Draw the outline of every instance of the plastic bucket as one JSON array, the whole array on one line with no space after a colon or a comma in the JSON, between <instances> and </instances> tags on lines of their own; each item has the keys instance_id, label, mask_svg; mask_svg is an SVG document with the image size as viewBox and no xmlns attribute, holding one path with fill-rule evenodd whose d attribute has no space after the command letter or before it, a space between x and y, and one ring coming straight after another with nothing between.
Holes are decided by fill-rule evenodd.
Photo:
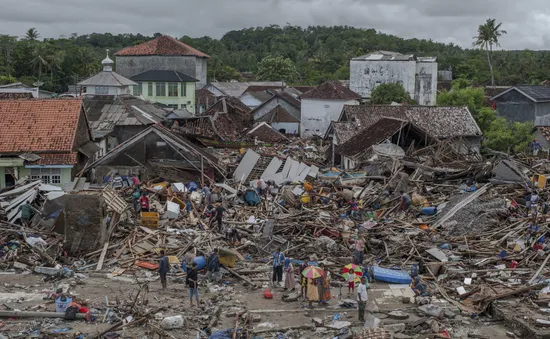
<instances>
[{"instance_id":1,"label":"plastic bucket","mask_svg":"<svg viewBox=\"0 0 550 339\"><path fill-rule=\"evenodd\" d=\"M56 312L64 313L69 305L72 301L72 298L66 298L65 302L60 299L62 298L58 298L55 302L56 306Z\"/></svg>"},{"instance_id":2,"label":"plastic bucket","mask_svg":"<svg viewBox=\"0 0 550 339\"><path fill-rule=\"evenodd\" d=\"M206 264L207 262L205 257L203 256L197 256L199 257L195 257L194 261L197 265L197 270L201 270L205 268L206 268Z\"/></svg>"}]
</instances>

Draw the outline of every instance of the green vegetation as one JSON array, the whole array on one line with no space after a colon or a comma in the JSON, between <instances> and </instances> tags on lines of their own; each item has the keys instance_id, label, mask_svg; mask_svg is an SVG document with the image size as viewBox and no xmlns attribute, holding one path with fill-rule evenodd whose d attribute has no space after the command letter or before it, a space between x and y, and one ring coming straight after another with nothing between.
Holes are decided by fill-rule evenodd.
<instances>
[{"instance_id":1,"label":"green vegetation","mask_svg":"<svg viewBox=\"0 0 550 339\"><path fill-rule=\"evenodd\" d=\"M284 81L288 83L292 83L295 82L299 75L292 61L288 58L267 56L258 64L257 71L257 79L261 81Z\"/></svg>"},{"instance_id":2,"label":"green vegetation","mask_svg":"<svg viewBox=\"0 0 550 339\"><path fill-rule=\"evenodd\" d=\"M493 65L492 64L492 58L493 46L500 46L498 41L499 37L503 34L507 34L507 32L503 30L500 30L502 23L495 24L495 19L487 19L485 24L479 25L478 30L478 34L474 38L475 40L473 44L474 46L486 51L487 59L490 70L491 76L491 86L495 85Z\"/></svg>"},{"instance_id":3,"label":"green vegetation","mask_svg":"<svg viewBox=\"0 0 550 339\"><path fill-rule=\"evenodd\" d=\"M374 89L371 94L370 102L374 104L390 104L393 102L402 103L406 103L413 104L412 100L408 92L403 88L402 84L396 83L390 83L386 84L381 84Z\"/></svg>"},{"instance_id":4,"label":"green vegetation","mask_svg":"<svg viewBox=\"0 0 550 339\"><path fill-rule=\"evenodd\" d=\"M494 46L498 46L498 36L503 33L494 20L481 26L489 26L489 34L485 35L485 29L476 36L476 44L482 49L464 49L456 45L418 39L404 39L391 35L380 33L373 29L364 29L345 26L326 27L322 26L298 27L289 25L282 27L276 25L231 31L218 40L209 37L193 38L184 35L180 40L210 55L208 77L221 81L233 79L238 73L247 72L257 75L263 60L290 60L297 72L295 84L316 85L326 80L349 79L349 59L371 51L384 50L415 54L419 56L437 56L440 69L452 68L454 76L472 80L476 84L490 84L493 67L495 85L505 85L538 83L550 78L550 51L491 51ZM68 86L85 78L100 70L100 63L108 47L113 53L122 48L144 42L160 35L146 36L139 34L93 34L63 36L56 39L42 39L38 30L31 28L26 33L24 38L19 40L14 37L0 34L0 76L14 75L19 81L32 83L38 79L45 83L44 89L54 91L66 91Z\"/></svg>"},{"instance_id":5,"label":"green vegetation","mask_svg":"<svg viewBox=\"0 0 550 339\"><path fill-rule=\"evenodd\" d=\"M484 106L485 96L483 88L474 88L469 85L469 81L462 79L453 82L453 88L449 91L444 91L439 94L437 98L437 104L443 106L467 106L477 122L484 135L484 146L488 147L495 150L506 152L511 148L517 152L525 150L529 142L532 138L533 126L533 122L517 123L510 123L501 117L497 117L497 112L486 106Z\"/></svg>"}]
</instances>

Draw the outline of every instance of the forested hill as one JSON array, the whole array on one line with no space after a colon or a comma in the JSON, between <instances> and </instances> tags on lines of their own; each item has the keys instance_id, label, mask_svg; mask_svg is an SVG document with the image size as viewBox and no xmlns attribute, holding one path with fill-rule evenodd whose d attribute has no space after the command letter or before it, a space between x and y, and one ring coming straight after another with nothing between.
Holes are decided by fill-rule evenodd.
<instances>
[{"instance_id":1,"label":"forested hill","mask_svg":"<svg viewBox=\"0 0 550 339\"><path fill-rule=\"evenodd\" d=\"M305 28L289 25L284 27L274 26L251 28L227 32L220 40L208 37L194 38L183 36L180 40L210 55L208 74L210 78L225 81L238 76L238 72L255 72L259 61L268 55L289 58L294 64L299 74L297 82L301 84L316 84L329 79L349 79L349 61L352 57L376 50L383 50L415 54L419 56L438 56L440 70L452 67L454 76L460 76L482 84L487 83L491 76L484 51L464 49L452 44L445 44L428 40L406 39L378 32L373 29L362 29L344 26L312 26ZM104 34L72 35L55 39L42 39L37 31L31 29L22 40L0 34L0 83L9 82L8 74L25 83L32 83L40 76L44 89L60 92L66 90L68 86L100 70L100 62L105 56L105 49L109 48L112 53L124 47L141 43L155 37L138 34ZM498 51L493 53L496 85L508 85L522 83L537 83L550 78L550 55L548 51Z\"/></svg>"}]
</instances>

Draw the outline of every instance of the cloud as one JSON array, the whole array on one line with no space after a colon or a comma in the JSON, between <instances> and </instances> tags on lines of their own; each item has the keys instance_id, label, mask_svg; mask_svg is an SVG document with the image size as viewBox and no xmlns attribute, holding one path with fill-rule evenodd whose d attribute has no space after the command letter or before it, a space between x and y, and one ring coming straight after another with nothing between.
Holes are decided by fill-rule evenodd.
<instances>
[{"instance_id":1,"label":"cloud","mask_svg":"<svg viewBox=\"0 0 550 339\"><path fill-rule=\"evenodd\" d=\"M73 33L84 34L95 32L128 33L140 33L148 35L159 32L179 37L186 35L197 37L206 35L219 38L228 31L249 27L290 24L302 26L315 25L346 25L367 28L407 38L423 38L470 47L478 25L490 17L498 20L509 33L501 38L501 44L503 49L550 49L550 35L546 29L550 23L550 8L543 0L525 0L520 3L515 0L468 0L452 1L430 0L208 0L197 1L187 0L142 0L124 1L98 0L90 1L68 0L24 0L16 2L9 0L0 0L0 34L23 36L27 28L36 27L42 37L56 37Z\"/></svg>"}]
</instances>

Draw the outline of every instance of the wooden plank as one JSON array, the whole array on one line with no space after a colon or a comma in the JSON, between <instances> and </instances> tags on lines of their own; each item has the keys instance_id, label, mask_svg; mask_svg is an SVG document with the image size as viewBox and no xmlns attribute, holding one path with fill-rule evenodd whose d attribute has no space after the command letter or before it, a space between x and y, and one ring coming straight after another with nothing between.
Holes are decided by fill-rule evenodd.
<instances>
[{"instance_id":1,"label":"wooden plank","mask_svg":"<svg viewBox=\"0 0 550 339\"><path fill-rule=\"evenodd\" d=\"M102 268L105 257L109 246L109 242L106 242L101 253L98 264L97 263L96 271L100 271Z\"/></svg>"}]
</instances>

